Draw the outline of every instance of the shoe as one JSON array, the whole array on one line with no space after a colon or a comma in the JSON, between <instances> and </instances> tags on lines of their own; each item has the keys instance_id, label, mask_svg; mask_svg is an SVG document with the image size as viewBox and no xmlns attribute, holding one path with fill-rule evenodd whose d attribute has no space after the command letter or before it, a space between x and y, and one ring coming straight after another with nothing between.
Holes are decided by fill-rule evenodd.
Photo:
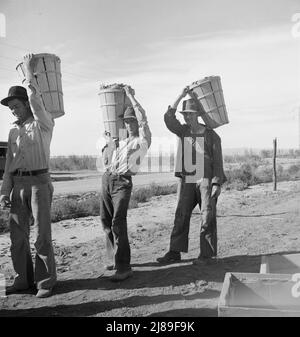
<instances>
[{"instance_id":1,"label":"shoe","mask_svg":"<svg viewBox=\"0 0 300 337\"><path fill-rule=\"evenodd\" d=\"M26 293L30 291L34 290L34 286L33 286L26 288L20 289L22 288L18 288L14 285L10 285L12 286L7 286L6 289L6 295L8 295L20 293Z\"/></svg>"},{"instance_id":2,"label":"shoe","mask_svg":"<svg viewBox=\"0 0 300 337\"><path fill-rule=\"evenodd\" d=\"M54 289L50 288L48 289L39 289L36 295L37 298L43 298L50 297L52 294L52 290Z\"/></svg>"},{"instance_id":3,"label":"shoe","mask_svg":"<svg viewBox=\"0 0 300 337\"><path fill-rule=\"evenodd\" d=\"M122 281L132 276L133 275L133 271L132 270L128 270L123 272L118 271L114 272L116 273L110 277L110 280L114 282Z\"/></svg>"},{"instance_id":4,"label":"shoe","mask_svg":"<svg viewBox=\"0 0 300 337\"><path fill-rule=\"evenodd\" d=\"M174 263L180 261L181 261L181 257L180 252L172 251L168 251L163 257L157 258L157 262L161 263L162 264Z\"/></svg>"},{"instance_id":5,"label":"shoe","mask_svg":"<svg viewBox=\"0 0 300 337\"><path fill-rule=\"evenodd\" d=\"M217 262L217 259L214 257L199 257L193 261L193 265L209 265Z\"/></svg>"}]
</instances>

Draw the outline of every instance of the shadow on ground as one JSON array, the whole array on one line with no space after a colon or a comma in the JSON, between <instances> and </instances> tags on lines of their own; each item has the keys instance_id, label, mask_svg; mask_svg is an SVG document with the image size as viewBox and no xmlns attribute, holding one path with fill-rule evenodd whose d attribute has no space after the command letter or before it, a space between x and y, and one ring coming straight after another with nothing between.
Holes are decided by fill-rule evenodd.
<instances>
[{"instance_id":1,"label":"shadow on ground","mask_svg":"<svg viewBox=\"0 0 300 337\"><path fill-rule=\"evenodd\" d=\"M188 260L184 260L179 264L162 266L157 263L134 264L134 276L122 282L113 283L109 279L109 275L92 278L88 278L68 279L59 281L54 290L53 296L50 300L48 305L29 309L1 309L0 316L92 316L107 311L119 308L126 307L132 308L144 305L153 305L170 301L208 299L218 299L220 293L220 289L209 289L204 287L210 282L222 283L226 272L237 272L258 273L260 268L261 259L261 255L248 256L242 255L220 258L216 264L201 266L195 266ZM171 287L174 294L163 294L151 296L132 296L118 300L104 300L94 301L99 296L95 290L119 290L123 289L130 290L148 288L162 288L162 292L165 287ZM152 315L159 316L217 316L217 310L205 308L187 308L185 309L176 309L164 312L159 312ZM67 293L74 293L82 303L76 304L69 304L57 305L57 303L69 300ZM74 296L70 294L71 301ZM18 304L22 306L22 300ZM28 306L28 295L26 301ZM43 304L42 299L39 303ZM76 290L79 294L76 295Z\"/></svg>"}]
</instances>

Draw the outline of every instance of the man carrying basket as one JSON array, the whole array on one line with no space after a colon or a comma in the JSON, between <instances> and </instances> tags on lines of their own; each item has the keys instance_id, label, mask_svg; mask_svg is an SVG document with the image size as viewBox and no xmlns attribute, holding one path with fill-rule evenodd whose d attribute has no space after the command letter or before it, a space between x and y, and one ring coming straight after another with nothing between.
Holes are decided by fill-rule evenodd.
<instances>
[{"instance_id":1,"label":"man carrying basket","mask_svg":"<svg viewBox=\"0 0 300 337\"><path fill-rule=\"evenodd\" d=\"M9 134L6 164L0 199L1 206L11 207L10 212L9 223L11 242L11 256L16 275L13 285L6 289L7 294L15 293L32 288L35 283L38 290L36 297L49 297L56 282L56 269L51 234L51 218L50 211L53 192L53 188L48 170L50 154L50 145L54 124L51 114L44 107L39 90L34 84L33 78L34 59L33 54L24 56L24 63L26 74L26 82L27 90L19 85L9 88L8 97L1 100L1 104L8 107L17 119ZM33 269L29 238L32 219L37 229L35 266Z\"/></svg>"},{"instance_id":2,"label":"man carrying basket","mask_svg":"<svg viewBox=\"0 0 300 337\"><path fill-rule=\"evenodd\" d=\"M105 170L102 179L102 184L100 200L100 215L102 224L106 237L106 242L107 254L110 261L106 268L109 270L116 269L115 273L111 278L112 281L122 281L133 275L130 263L130 249L127 231L127 214L132 188L132 176L138 172L142 161L146 154L151 144L151 133L148 124L145 112L134 96L133 88L125 85L124 90L132 105L126 109L123 118L128 137L122 140L113 139L106 133L106 144L102 151L102 157Z\"/></svg>"},{"instance_id":3,"label":"man carrying basket","mask_svg":"<svg viewBox=\"0 0 300 337\"><path fill-rule=\"evenodd\" d=\"M169 251L164 256L157 259L158 262L163 264L176 262L181 260L181 252L188 252L188 239L191 213L198 202L201 212L200 247L200 253L198 258L192 263L197 264L205 263L217 255L216 203L221 191L221 184L226 180L223 169L223 165L221 143L220 137L213 130L198 122L198 117L203 114L203 109L192 91L187 86L176 100L172 107L170 106L164 116L164 120L168 129L179 137L181 156L179 159L184 163L188 160L192 161L192 158L185 158L185 156L190 156L185 145L187 139L192 139L192 153L197 151L197 140L201 138L204 142L204 158L201 162L203 173L201 179L193 179L184 164L177 169L175 175L180 178L178 193L178 201L175 215L174 226L171 235ZM193 98L183 101L183 107L182 112L186 124L181 124L175 115L176 110L179 102L188 94ZM199 167L196 167L195 175Z\"/></svg>"}]
</instances>

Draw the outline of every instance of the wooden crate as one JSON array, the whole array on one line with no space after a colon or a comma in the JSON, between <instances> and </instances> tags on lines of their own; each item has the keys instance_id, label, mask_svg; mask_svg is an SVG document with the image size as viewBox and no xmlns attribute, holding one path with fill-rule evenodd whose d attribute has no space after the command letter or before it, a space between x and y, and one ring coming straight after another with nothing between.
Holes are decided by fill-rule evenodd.
<instances>
[{"instance_id":1,"label":"wooden crate","mask_svg":"<svg viewBox=\"0 0 300 337\"><path fill-rule=\"evenodd\" d=\"M226 273L219 301L218 306L218 315L221 317L239 317L244 316L253 317L276 316L300 316L300 298L293 297L292 293L292 289L295 284L292 280L292 275L284 274L271 274L249 273Z\"/></svg>"},{"instance_id":2,"label":"wooden crate","mask_svg":"<svg viewBox=\"0 0 300 337\"><path fill-rule=\"evenodd\" d=\"M260 271L261 274L268 273L291 274L293 274L300 273L300 254L287 254L283 255L275 254L273 255L266 255L262 256Z\"/></svg>"}]
</instances>

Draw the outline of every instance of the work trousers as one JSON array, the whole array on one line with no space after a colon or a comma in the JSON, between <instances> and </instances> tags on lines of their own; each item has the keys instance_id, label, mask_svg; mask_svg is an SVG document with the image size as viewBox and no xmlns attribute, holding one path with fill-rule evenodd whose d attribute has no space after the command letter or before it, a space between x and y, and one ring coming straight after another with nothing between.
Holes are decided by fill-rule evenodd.
<instances>
[{"instance_id":1,"label":"work trousers","mask_svg":"<svg viewBox=\"0 0 300 337\"><path fill-rule=\"evenodd\" d=\"M127 214L132 188L132 180L131 176L117 175L105 172L102 177L102 185L100 199L100 215L103 229L105 233L107 254L110 264L114 264L117 271L123 272L131 269L130 264L130 248L127 230Z\"/></svg>"},{"instance_id":2,"label":"work trousers","mask_svg":"<svg viewBox=\"0 0 300 337\"><path fill-rule=\"evenodd\" d=\"M172 229L170 244L170 250L180 252L188 252L188 240L190 225L190 219L193 210L198 203L200 210L200 257L208 258L217 255L217 235L216 208L217 198L211 198L211 190L212 188L210 179L203 178L201 184L191 183L185 183L184 178L181 178L178 187L178 197L173 230Z\"/></svg>"},{"instance_id":3,"label":"work trousers","mask_svg":"<svg viewBox=\"0 0 300 337\"><path fill-rule=\"evenodd\" d=\"M49 173L45 173L37 176L13 176L13 188L11 196L11 207L9 219L11 246L11 255L14 269L16 273L14 284L17 289L26 289L36 283L37 289L47 289L53 287L56 282L56 268L53 249L51 233L51 206L53 191L53 187L51 182ZM35 244L36 253L35 258L35 266L34 269L31 254L29 236L30 238L30 227L32 220L37 232Z\"/></svg>"}]
</instances>

